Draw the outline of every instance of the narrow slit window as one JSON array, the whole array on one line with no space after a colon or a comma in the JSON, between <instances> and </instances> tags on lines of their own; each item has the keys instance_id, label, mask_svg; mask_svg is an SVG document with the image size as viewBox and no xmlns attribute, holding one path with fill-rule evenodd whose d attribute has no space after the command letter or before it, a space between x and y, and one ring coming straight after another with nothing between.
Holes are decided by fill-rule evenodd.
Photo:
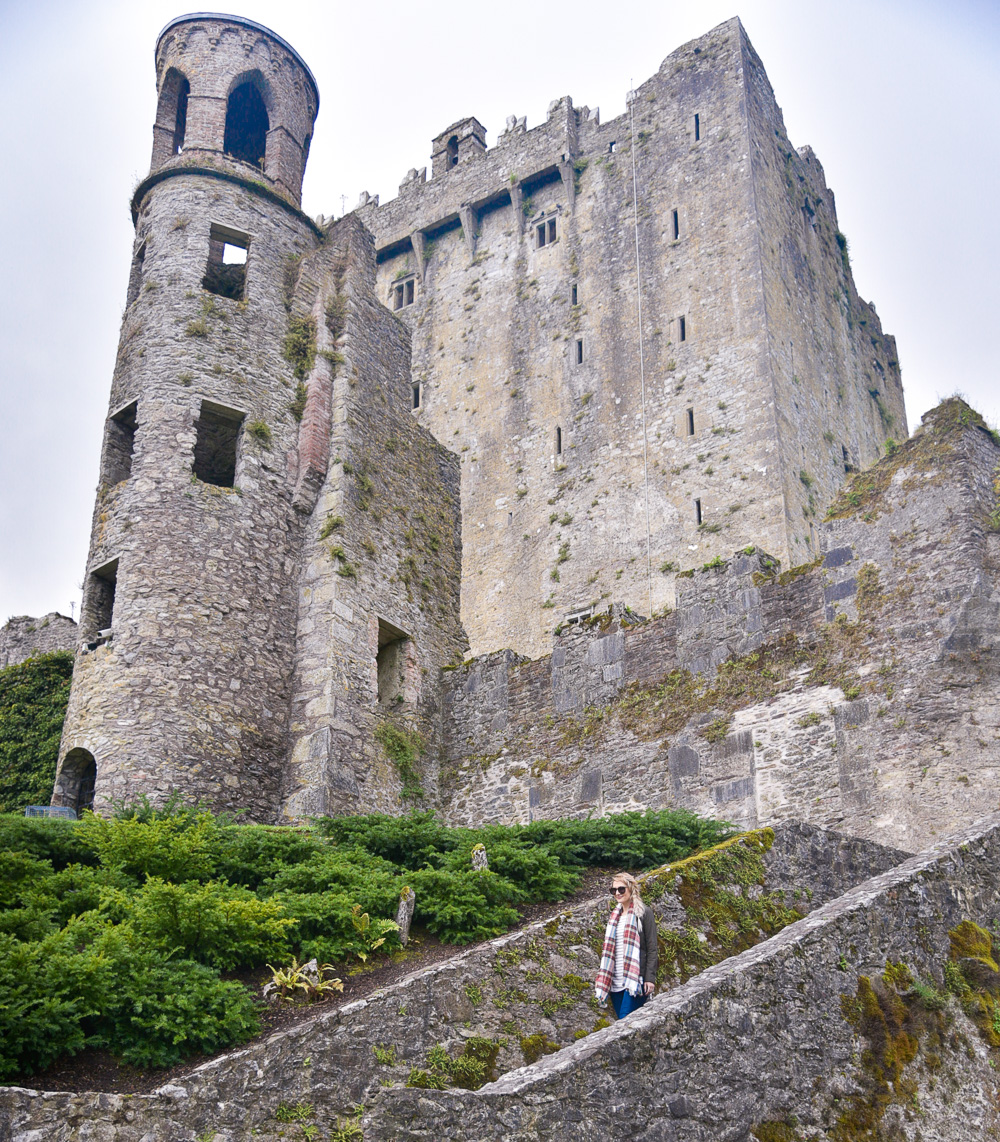
<instances>
[{"instance_id":1,"label":"narrow slit window","mask_svg":"<svg viewBox=\"0 0 1000 1142\"><path fill-rule=\"evenodd\" d=\"M686 410L686 419L687 435L695 435L695 427L694 410L693 407Z\"/></svg>"},{"instance_id":2,"label":"narrow slit window","mask_svg":"<svg viewBox=\"0 0 1000 1142\"><path fill-rule=\"evenodd\" d=\"M678 338L680 342L685 342L687 334L686 325L686 317L680 316L678 323Z\"/></svg>"},{"instance_id":3,"label":"narrow slit window","mask_svg":"<svg viewBox=\"0 0 1000 1142\"><path fill-rule=\"evenodd\" d=\"M452 136L447 143L447 164L449 168L457 165L459 160L458 147L458 140L457 136Z\"/></svg>"},{"instance_id":4,"label":"narrow slit window","mask_svg":"<svg viewBox=\"0 0 1000 1142\"><path fill-rule=\"evenodd\" d=\"M138 298L142 288L144 262L147 245L144 240L139 247L134 256L129 278L126 307L130 307Z\"/></svg>"},{"instance_id":5,"label":"narrow slit window","mask_svg":"<svg viewBox=\"0 0 1000 1142\"><path fill-rule=\"evenodd\" d=\"M556 441L556 455L562 455L562 432L561 427L557 426L555 439Z\"/></svg>"},{"instance_id":6,"label":"narrow slit window","mask_svg":"<svg viewBox=\"0 0 1000 1142\"><path fill-rule=\"evenodd\" d=\"M104 460L104 484L113 486L129 478L132 466L137 418L137 402L133 402L109 418L107 426Z\"/></svg>"},{"instance_id":7,"label":"narrow slit window","mask_svg":"<svg viewBox=\"0 0 1000 1142\"><path fill-rule=\"evenodd\" d=\"M217 295L240 301L245 295L247 265L250 241L248 235L214 223L210 229L209 255L206 270L202 283L203 288Z\"/></svg>"},{"instance_id":8,"label":"narrow slit window","mask_svg":"<svg viewBox=\"0 0 1000 1142\"><path fill-rule=\"evenodd\" d=\"M243 413L203 400L199 418L195 425L197 434L194 454L193 471L197 478L206 483L223 487L234 487L239 437L244 418Z\"/></svg>"},{"instance_id":9,"label":"narrow slit window","mask_svg":"<svg viewBox=\"0 0 1000 1142\"><path fill-rule=\"evenodd\" d=\"M181 78L178 87L176 112L172 148L172 154L176 155L181 153L185 139L188 102L190 91L190 84L187 78Z\"/></svg>"},{"instance_id":10,"label":"narrow slit window","mask_svg":"<svg viewBox=\"0 0 1000 1142\"><path fill-rule=\"evenodd\" d=\"M694 116L694 133L695 141L700 141L701 133L700 114L696 113Z\"/></svg>"},{"instance_id":11,"label":"narrow slit window","mask_svg":"<svg viewBox=\"0 0 1000 1142\"><path fill-rule=\"evenodd\" d=\"M694 499L695 516L695 520L698 525L701 525L703 521L702 512L702 503L700 499Z\"/></svg>"},{"instance_id":12,"label":"narrow slit window","mask_svg":"<svg viewBox=\"0 0 1000 1142\"><path fill-rule=\"evenodd\" d=\"M416 410L421 407L421 385L418 383L412 385L412 409Z\"/></svg>"},{"instance_id":13,"label":"narrow slit window","mask_svg":"<svg viewBox=\"0 0 1000 1142\"><path fill-rule=\"evenodd\" d=\"M673 239L678 241L680 232L679 223L679 212L675 208L672 212L672 223Z\"/></svg>"},{"instance_id":14,"label":"narrow slit window","mask_svg":"<svg viewBox=\"0 0 1000 1142\"><path fill-rule=\"evenodd\" d=\"M578 305L578 286L574 283L571 288L571 304L574 306Z\"/></svg>"},{"instance_id":15,"label":"narrow slit window","mask_svg":"<svg viewBox=\"0 0 1000 1142\"><path fill-rule=\"evenodd\" d=\"M578 339L575 344L575 350L576 362L578 365L583 363L584 358L583 343L583 339Z\"/></svg>"}]
</instances>

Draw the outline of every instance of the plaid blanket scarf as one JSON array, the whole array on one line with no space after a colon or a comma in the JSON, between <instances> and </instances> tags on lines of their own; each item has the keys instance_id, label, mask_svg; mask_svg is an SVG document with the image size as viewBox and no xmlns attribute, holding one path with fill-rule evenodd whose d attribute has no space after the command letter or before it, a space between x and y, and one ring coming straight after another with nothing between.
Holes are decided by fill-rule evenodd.
<instances>
[{"instance_id":1,"label":"plaid blanket scarf","mask_svg":"<svg viewBox=\"0 0 1000 1142\"><path fill-rule=\"evenodd\" d=\"M622 920L623 909L621 904L617 904L611 914L606 928L600 965L595 981L595 991L598 1001L603 1003L609 995L614 971L617 927L620 922L624 923L623 937L624 949L623 977L626 991L634 997L640 985L640 922L631 905Z\"/></svg>"}]
</instances>

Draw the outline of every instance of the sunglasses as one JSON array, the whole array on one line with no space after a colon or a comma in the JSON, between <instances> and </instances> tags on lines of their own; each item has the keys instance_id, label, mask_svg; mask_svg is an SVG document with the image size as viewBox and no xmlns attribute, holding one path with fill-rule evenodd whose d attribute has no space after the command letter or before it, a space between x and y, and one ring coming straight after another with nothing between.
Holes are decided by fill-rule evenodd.
<instances>
[{"instance_id":1,"label":"sunglasses","mask_svg":"<svg viewBox=\"0 0 1000 1142\"><path fill-rule=\"evenodd\" d=\"M612 895L625 895L628 891L628 886L612 886L611 891L610 889Z\"/></svg>"}]
</instances>

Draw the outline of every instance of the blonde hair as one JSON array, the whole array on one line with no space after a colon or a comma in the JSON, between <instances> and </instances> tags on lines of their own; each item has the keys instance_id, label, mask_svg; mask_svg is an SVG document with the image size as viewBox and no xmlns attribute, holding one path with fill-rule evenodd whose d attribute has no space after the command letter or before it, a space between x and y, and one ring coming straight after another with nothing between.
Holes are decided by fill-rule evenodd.
<instances>
[{"instance_id":1,"label":"blonde hair","mask_svg":"<svg viewBox=\"0 0 1000 1142\"><path fill-rule=\"evenodd\" d=\"M641 898L639 883L635 877L626 872L613 875L612 882L619 881L623 882L628 888L631 894L631 905L637 918L641 920L644 914L646 907Z\"/></svg>"}]
</instances>

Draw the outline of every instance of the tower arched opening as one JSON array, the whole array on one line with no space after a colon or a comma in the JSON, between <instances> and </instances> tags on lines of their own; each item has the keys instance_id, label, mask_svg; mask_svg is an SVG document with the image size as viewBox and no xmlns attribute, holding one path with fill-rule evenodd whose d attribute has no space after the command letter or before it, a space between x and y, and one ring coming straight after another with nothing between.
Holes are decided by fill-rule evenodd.
<instances>
[{"instance_id":1,"label":"tower arched opening","mask_svg":"<svg viewBox=\"0 0 1000 1142\"><path fill-rule=\"evenodd\" d=\"M170 155L179 154L183 148L186 133L188 102L190 91L190 81L177 69L171 68L165 78L161 87L156 122L161 128L170 133Z\"/></svg>"},{"instance_id":2,"label":"tower arched opening","mask_svg":"<svg viewBox=\"0 0 1000 1142\"><path fill-rule=\"evenodd\" d=\"M74 809L78 816L85 810L92 809L94 804L97 770L95 757L88 750L78 747L69 751L64 759L57 787L57 799L61 804Z\"/></svg>"},{"instance_id":3,"label":"tower arched opening","mask_svg":"<svg viewBox=\"0 0 1000 1142\"><path fill-rule=\"evenodd\" d=\"M228 98L224 140L224 152L232 157L263 169L266 147L266 139L270 124L267 108L258 87L251 79L236 86Z\"/></svg>"}]
</instances>

